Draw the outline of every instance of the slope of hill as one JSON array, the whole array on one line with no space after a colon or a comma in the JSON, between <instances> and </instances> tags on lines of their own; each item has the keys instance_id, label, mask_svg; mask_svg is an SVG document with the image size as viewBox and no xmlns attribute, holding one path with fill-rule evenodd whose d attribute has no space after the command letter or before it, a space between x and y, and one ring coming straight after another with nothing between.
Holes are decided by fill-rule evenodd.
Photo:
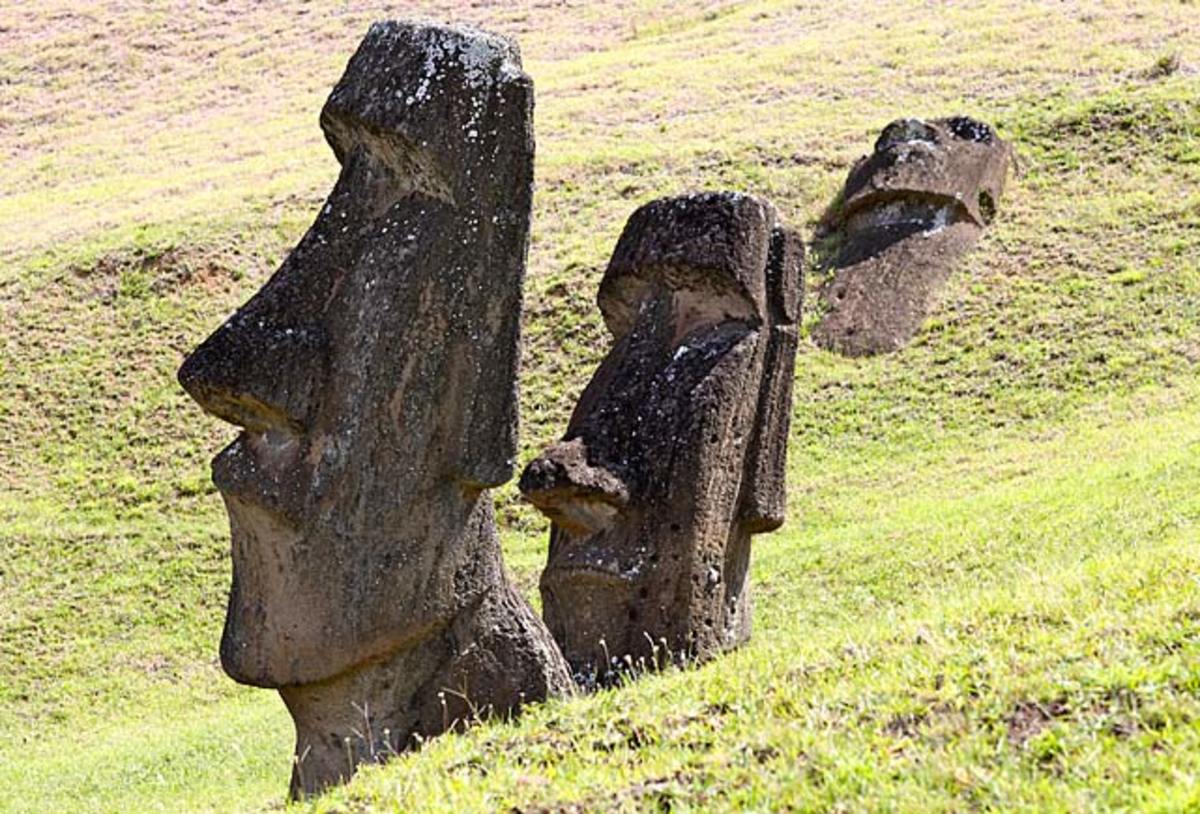
<instances>
[{"instance_id":1,"label":"slope of hill","mask_svg":"<svg viewBox=\"0 0 1200 814\"><path fill-rule=\"evenodd\" d=\"M781 809L1184 809L1200 806L1200 597L1196 525L1200 509L1200 5L1175 1L1041 3L1001 0L940 4L819 2L528 3L464 3L452 14L519 36L538 94L538 175L522 381L524 455L556 435L605 343L593 293L625 217L643 200L688 189L733 188L764 195L807 232L882 125L899 116L965 113L993 123L1016 147L1020 163L996 221L912 346L888 358L849 361L801 344L790 454L789 524L756 546L756 636L751 647L696 671L676 671L431 744L315 804L325 810ZM370 19L447 11L434 3L308 6L231 2L172 8L112 0L87 6L58 1L0 9L0 390L0 792L0 810L257 810L279 804L289 769L291 726L274 694L235 687L214 663L228 579L226 523L206 463L231 432L200 415L173 383L180 357L264 280L310 220L337 168L316 127L316 112ZM544 553L544 525L505 488L501 496L507 562L531 594Z\"/></svg>"}]
</instances>

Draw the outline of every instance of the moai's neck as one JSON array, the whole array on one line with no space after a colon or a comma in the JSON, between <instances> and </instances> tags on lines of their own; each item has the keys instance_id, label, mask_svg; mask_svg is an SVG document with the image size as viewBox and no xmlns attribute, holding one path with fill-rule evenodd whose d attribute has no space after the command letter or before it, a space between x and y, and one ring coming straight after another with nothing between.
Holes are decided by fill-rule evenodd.
<instances>
[{"instance_id":1,"label":"moai's neck","mask_svg":"<svg viewBox=\"0 0 1200 814\"><path fill-rule=\"evenodd\" d=\"M437 677L443 670L449 654L443 630L428 639L381 661L359 666L324 682L281 688L280 693L294 720L296 731L296 743L290 794L293 799L305 797L348 779L360 763L377 761L410 746L414 735L420 734L420 723L413 711L428 707L426 696L436 692Z\"/></svg>"},{"instance_id":2,"label":"moai's neck","mask_svg":"<svg viewBox=\"0 0 1200 814\"><path fill-rule=\"evenodd\" d=\"M569 693L573 687L562 659L534 612L504 580L495 582L429 637L380 661L364 664L323 682L279 689L296 725L295 759L290 792L292 799L300 799L347 780L361 763L378 762L412 747L419 739L462 728L479 720L516 714L525 701Z\"/></svg>"}]
</instances>

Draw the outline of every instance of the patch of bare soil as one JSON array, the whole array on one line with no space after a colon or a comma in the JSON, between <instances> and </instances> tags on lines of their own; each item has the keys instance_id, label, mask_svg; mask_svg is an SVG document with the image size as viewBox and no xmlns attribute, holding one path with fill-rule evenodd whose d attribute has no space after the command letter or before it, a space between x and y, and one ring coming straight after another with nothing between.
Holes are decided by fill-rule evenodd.
<instances>
[{"instance_id":1,"label":"patch of bare soil","mask_svg":"<svg viewBox=\"0 0 1200 814\"><path fill-rule=\"evenodd\" d=\"M78 266L72 269L75 278L85 286L91 297L108 303L121 294L165 296L188 289L200 289L204 294L229 293L235 283L243 277L245 266L259 263L236 255L222 255L208 251L186 247L174 247L161 251L106 254L89 266Z\"/></svg>"},{"instance_id":2,"label":"patch of bare soil","mask_svg":"<svg viewBox=\"0 0 1200 814\"><path fill-rule=\"evenodd\" d=\"M1006 719L1008 732L1007 737L1010 744L1020 747L1052 724L1056 720L1070 715L1070 708L1063 698L1049 701L1026 700L1018 702Z\"/></svg>"},{"instance_id":3,"label":"patch of bare soil","mask_svg":"<svg viewBox=\"0 0 1200 814\"><path fill-rule=\"evenodd\" d=\"M718 795L695 790L694 786L699 779L696 775L681 770L669 775L653 778L630 785L606 795L601 795L578 802L532 807L511 807L508 814L585 814L589 812L611 810L623 810L630 804L636 805L639 810L669 812L674 809L674 800L686 800L689 805L705 803Z\"/></svg>"}]
</instances>

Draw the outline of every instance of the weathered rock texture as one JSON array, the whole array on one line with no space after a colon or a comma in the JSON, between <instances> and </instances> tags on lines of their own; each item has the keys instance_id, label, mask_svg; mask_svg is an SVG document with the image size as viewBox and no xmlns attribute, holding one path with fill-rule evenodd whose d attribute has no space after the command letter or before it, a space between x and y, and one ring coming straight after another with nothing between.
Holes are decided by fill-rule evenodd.
<instances>
[{"instance_id":1,"label":"weathered rock texture","mask_svg":"<svg viewBox=\"0 0 1200 814\"><path fill-rule=\"evenodd\" d=\"M343 169L317 220L271 279L187 359L178 374L182 386L206 411L245 429L212 463L231 520L233 579L221 649L222 665L238 682L280 689L298 732L292 795L306 794L348 777L357 763L408 746L416 735L431 736L477 715L501 714L571 687L565 664L541 621L505 579L488 490L512 477L516 433L519 320L531 205L533 88L512 42L470 29L389 23L373 25L321 112L321 126Z\"/></svg>"},{"instance_id":2,"label":"weathered rock texture","mask_svg":"<svg viewBox=\"0 0 1200 814\"><path fill-rule=\"evenodd\" d=\"M825 317L812 335L820 346L854 357L893 351L905 345L915 335L960 255L972 246L995 215L1010 160L1010 149L986 124L960 117L933 121L900 120L886 126L876 143L873 154L860 160L851 171L838 204L823 226L840 237L832 274L819 293Z\"/></svg>"},{"instance_id":3,"label":"weathered rock texture","mask_svg":"<svg viewBox=\"0 0 1200 814\"><path fill-rule=\"evenodd\" d=\"M747 579L751 535L777 528L784 520L784 469L802 284L802 243L794 232L778 225L773 206L752 197L723 192L660 200L643 206L629 219L603 279L597 300L615 343L580 398L563 439L530 464L519 482L524 495L553 521L548 562L540 583L546 621L581 683L604 682L624 663L657 665L667 658L705 658L745 641L751 633Z\"/></svg>"}]
</instances>

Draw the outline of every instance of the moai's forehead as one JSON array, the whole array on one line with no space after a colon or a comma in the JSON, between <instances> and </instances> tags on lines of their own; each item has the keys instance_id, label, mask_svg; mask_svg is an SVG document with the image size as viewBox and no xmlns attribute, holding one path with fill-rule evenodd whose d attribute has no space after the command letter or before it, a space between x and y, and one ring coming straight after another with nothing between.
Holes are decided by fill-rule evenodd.
<instances>
[{"instance_id":1,"label":"moai's forehead","mask_svg":"<svg viewBox=\"0 0 1200 814\"><path fill-rule=\"evenodd\" d=\"M765 316L767 251L777 215L770 204L756 197L730 192L695 194L657 200L638 208L627 223L608 266L598 294L598 303L610 332L618 338L628 332L645 297L657 290L692 292L715 301L725 299L740 301L739 310L757 321Z\"/></svg>"},{"instance_id":2,"label":"moai's forehead","mask_svg":"<svg viewBox=\"0 0 1200 814\"><path fill-rule=\"evenodd\" d=\"M864 208L904 197L911 199L923 197L934 203L945 201L956 203L967 217L981 227L991 220L992 211L987 201L998 201L1002 192L1010 148L985 123L961 116L933 120L901 119L886 125L875 144L873 153L856 164L847 181L838 220L843 222Z\"/></svg>"},{"instance_id":3,"label":"moai's forehead","mask_svg":"<svg viewBox=\"0 0 1200 814\"><path fill-rule=\"evenodd\" d=\"M531 81L522 71L519 49L512 40L466 26L445 27L415 23L386 22L373 25L322 109L321 121L326 137L341 161L358 146L364 146L396 173L411 178L415 187L430 195L469 206L471 193L478 191L480 177L497 158L496 142L509 136L512 128L505 125L504 117L526 113L532 104Z\"/></svg>"}]
</instances>

